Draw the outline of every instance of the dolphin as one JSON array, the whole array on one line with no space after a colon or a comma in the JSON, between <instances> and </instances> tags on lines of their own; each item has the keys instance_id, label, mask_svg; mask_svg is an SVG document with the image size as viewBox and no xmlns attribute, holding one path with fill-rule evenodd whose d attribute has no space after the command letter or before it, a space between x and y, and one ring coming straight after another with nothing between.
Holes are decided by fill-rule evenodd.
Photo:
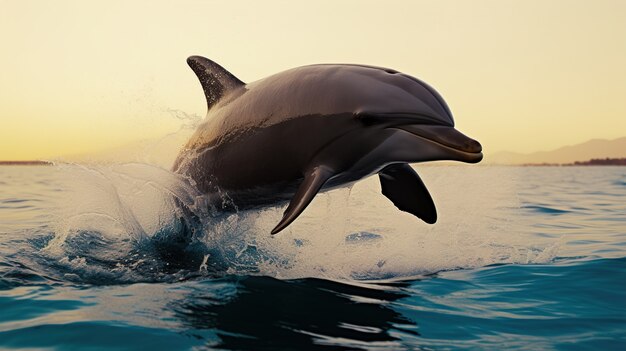
<instances>
[{"instance_id":1,"label":"dolphin","mask_svg":"<svg viewBox=\"0 0 626 351\"><path fill-rule=\"evenodd\" d=\"M412 214L432 225L437 219L435 204L425 185L409 163L439 160L452 160L477 164L483 157L481 144L456 130L450 109L439 93L419 79L392 69L356 64L319 64L295 68L246 84L215 62L201 56L190 56L187 62L198 78L204 91L208 109L207 115L176 159L172 170L189 178L208 199L212 205L224 210L240 210L289 202L282 218L270 233L275 234L284 229L302 213L318 192L344 186L374 174L379 174L382 192L398 209Z\"/></svg>"}]
</instances>

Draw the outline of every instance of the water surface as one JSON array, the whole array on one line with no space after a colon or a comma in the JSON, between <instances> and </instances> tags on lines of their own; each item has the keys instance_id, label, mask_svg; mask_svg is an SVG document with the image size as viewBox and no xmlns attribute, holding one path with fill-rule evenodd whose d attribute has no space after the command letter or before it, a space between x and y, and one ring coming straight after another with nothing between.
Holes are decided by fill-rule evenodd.
<instances>
[{"instance_id":1,"label":"water surface","mask_svg":"<svg viewBox=\"0 0 626 351\"><path fill-rule=\"evenodd\" d=\"M381 195L376 177L317 197L310 208L289 228L273 238L268 233L282 215L282 207L226 215L202 208L202 200L185 180L160 168L143 164L89 166L0 166L0 349L92 350L158 350L223 349L232 350L323 349L404 350L427 349L520 349L565 350L626 349L626 167L417 167L438 206L439 222L432 227L398 210ZM202 229L191 238L181 237L180 201L202 216Z\"/></svg>"}]
</instances>

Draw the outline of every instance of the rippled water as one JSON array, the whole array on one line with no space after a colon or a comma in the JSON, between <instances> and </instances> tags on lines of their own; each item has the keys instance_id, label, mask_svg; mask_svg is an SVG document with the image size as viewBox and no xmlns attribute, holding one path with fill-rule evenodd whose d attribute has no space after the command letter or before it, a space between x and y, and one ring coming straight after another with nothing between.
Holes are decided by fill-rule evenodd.
<instances>
[{"instance_id":1,"label":"rippled water","mask_svg":"<svg viewBox=\"0 0 626 351\"><path fill-rule=\"evenodd\" d=\"M417 168L438 205L440 221L432 227L398 210L381 195L376 177L317 197L310 208L289 228L273 238L268 233L282 215L282 208L226 214L204 209L201 197L184 180L160 168L142 163L100 166L0 167L0 348L77 350L92 349L134 350L223 349L241 350L312 349L617 349L626 349L626 167L556 167L552 168L437 166ZM190 210L198 216L200 229L190 236L180 234Z\"/></svg>"}]
</instances>

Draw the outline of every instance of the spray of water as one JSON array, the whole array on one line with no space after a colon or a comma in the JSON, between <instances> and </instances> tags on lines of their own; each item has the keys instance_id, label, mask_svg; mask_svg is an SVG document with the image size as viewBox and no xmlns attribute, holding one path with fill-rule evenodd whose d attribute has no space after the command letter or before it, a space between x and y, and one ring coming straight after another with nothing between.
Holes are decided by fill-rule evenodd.
<instances>
[{"instance_id":1,"label":"spray of water","mask_svg":"<svg viewBox=\"0 0 626 351\"><path fill-rule=\"evenodd\" d=\"M270 230L282 215L282 206L235 212L221 212L208 206L206 199L187 179L157 166L139 163L92 166L64 165L68 189L54 237L42 251L54 260L66 279L98 281L108 280L123 281L182 279L200 275L257 274L287 279L306 277L361 280L402 279L447 270L469 268L501 263L526 263L547 262L555 256L557 246L552 242L539 242L520 231L521 223L512 215L519 206L515 196L514 179L500 178L501 170L494 168L444 167L424 167L418 170L434 195L440 214L440 221L431 227L408 214L399 211L381 195L376 177L371 177L351 187L320 194L296 222L278 235L270 236Z\"/></svg>"}]
</instances>

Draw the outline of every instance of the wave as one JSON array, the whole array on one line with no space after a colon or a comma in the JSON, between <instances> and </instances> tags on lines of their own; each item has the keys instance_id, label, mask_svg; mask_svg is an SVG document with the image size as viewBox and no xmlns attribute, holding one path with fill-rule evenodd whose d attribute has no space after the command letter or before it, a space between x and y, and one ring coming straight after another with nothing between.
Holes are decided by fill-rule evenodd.
<instances>
[{"instance_id":1,"label":"wave","mask_svg":"<svg viewBox=\"0 0 626 351\"><path fill-rule=\"evenodd\" d=\"M564 214L572 212L572 211L565 210L559 209L553 207L536 205L526 205L521 208L526 209L533 211L545 214L558 215Z\"/></svg>"}]
</instances>

